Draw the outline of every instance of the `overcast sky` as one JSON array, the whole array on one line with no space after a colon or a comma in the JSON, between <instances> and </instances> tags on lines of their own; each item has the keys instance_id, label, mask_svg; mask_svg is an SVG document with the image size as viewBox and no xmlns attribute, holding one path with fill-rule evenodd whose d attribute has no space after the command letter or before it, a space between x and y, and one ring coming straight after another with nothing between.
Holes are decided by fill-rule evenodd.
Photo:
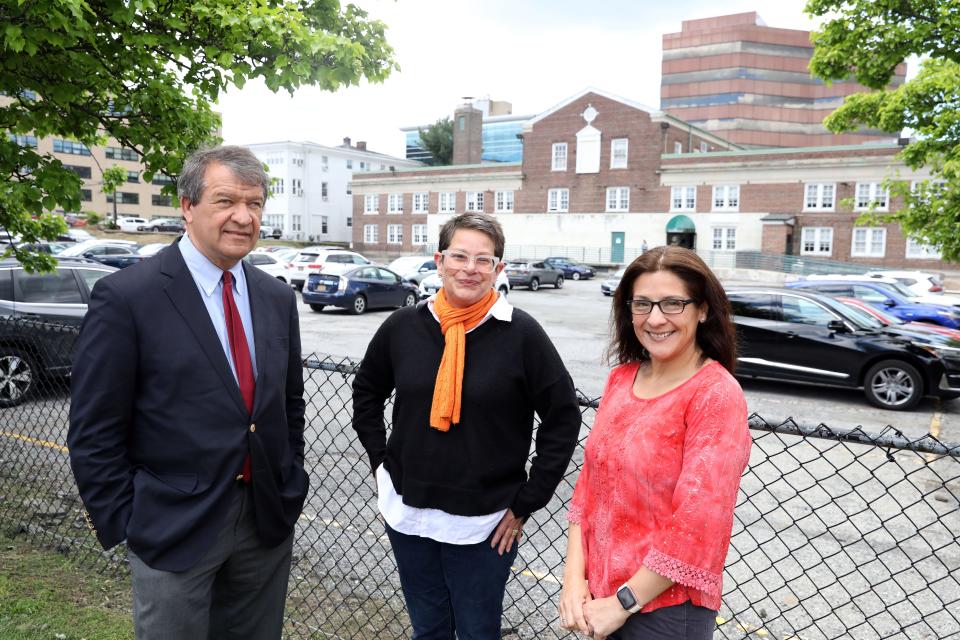
<instances>
[{"instance_id":1,"label":"overcast sky","mask_svg":"<svg viewBox=\"0 0 960 640\"><path fill-rule=\"evenodd\" d=\"M452 113L464 96L485 97L512 102L514 114L538 114L587 87L594 87L658 109L662 34L680 31L681 21L756 10L768 26L809 30L815 26L802 10L807 0L728 0L722 3L699 0L675 0L659 3L630 0L361 0L354 2L387 25L387 36L401 68L382 84L364 84L332 93L310 88L274 94L257 82L224 95L218 106L223 116L223 135L226 143L239 144L285 140L308 141L336 147L345 136L366 141L370 150L403 157L405 140L398 127L429 124Z\"/></svg>"}]
</instances>

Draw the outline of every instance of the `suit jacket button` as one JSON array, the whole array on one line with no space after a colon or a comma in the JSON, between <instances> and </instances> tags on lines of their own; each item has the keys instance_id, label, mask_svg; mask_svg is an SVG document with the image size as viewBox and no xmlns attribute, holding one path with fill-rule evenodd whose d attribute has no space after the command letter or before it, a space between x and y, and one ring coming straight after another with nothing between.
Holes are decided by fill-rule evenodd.
<instances>
[{"instance_id":1,"label":"suit jacket button","mask_svg":"<svg viewBox=\"0 0 960 640\"><path fill-rule=\"evenodd\" d=\"M242 481L244 478L243 474L238 474L236 477L236 481Z\"/></svg>"},{"instance_id":2,"label":"suit jacket button","mask_svg":"<svg viewBox=\"0 0 960 640\"><path fill-rule=\"evenodd\" d=\"M256 431L256 426L255 424L251 424L249 429L251 433L252 433Z\"/></svg>"}]
</instances>

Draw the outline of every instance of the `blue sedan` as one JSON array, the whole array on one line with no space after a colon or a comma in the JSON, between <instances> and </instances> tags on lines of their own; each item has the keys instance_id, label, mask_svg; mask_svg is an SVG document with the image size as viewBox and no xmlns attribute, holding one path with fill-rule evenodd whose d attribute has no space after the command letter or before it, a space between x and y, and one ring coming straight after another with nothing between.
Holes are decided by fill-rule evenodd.
<instances>
[{"instance_id":1,"label":"blue sedan","mask_svg":"<svg viewBox=\"0 0 960 640\"><path fill-rule=\"evenodd\" d=\"M595 270L591 267L574 261L564 257L548 257L543 261L549 267L562 270L565 278L574 280L587 279L593 278L596 274Z\"/></svg>"},{"instance_id":2,"label":"blue sedan","mask_svg":"<svg viewBox=\"0 0 960 640\"><path fill-rule=\"evenodd\" d=\"M887 283L865 281L816 279L818 280L803 280L786 283L786 287L810 290L832 296L840 296L859 299L904 321L915 321L931 323L955 329L960 327L960 308L945 304L936 304L916 302Z\"/></svg>"},{"instance_id":3,"label":"blue sedan","mask_svg":"<svg viewBox=\"0 0 960 640\"><path fill-rule=\"evenodd\" d=\"M418 299L418 286L405 281L396 273L384 267L368 265L346 271L341 274L325 273L310 273L302 291L302 300L315 312L320 312L327 306L331 306L349 309L353 314L361 314L371 308L394 308L414 305Z\"/></svg>"}]
</instances>

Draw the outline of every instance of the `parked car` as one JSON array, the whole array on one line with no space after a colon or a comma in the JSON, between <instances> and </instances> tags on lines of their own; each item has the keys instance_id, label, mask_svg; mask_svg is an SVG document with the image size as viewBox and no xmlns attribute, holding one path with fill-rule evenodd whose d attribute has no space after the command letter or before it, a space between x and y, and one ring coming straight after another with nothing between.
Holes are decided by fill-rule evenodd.
<instances>
[{"instance_id":1,"label":"parked car","mask_svg":"<svg viewBox=\"0 0 960 640\"><path fill-rule=\"evenodd\" d=\"M548 257L543 261L548 267L560 269L563 273L565 278L576 280L593 278L596 274L595 270L591 267L577 262L564 257Z\"/></svg>"},{"instance_id":2,"label":"parked car","mask_svg":"<svg viewBox=\"0 0 960 640\"><path fill-rule=\"evenodd\" d=\"M528 288L532 291L537 291L543 284L550 284L558 289L562 288L564 281L563 271L557 268L548 267L543 261L535 261L521 258L506 261L505 270L511 287L523 286Z\"/></svg>"},{"instance_id":3,"label":"parked car","mask_svg":"<svg viewBox=\"0 0 960 640\"><path fill-rule=\"evenodd\" d=\"M117 269L84 259L58 259L56 270L50 273L28 273L13 259L0 260L0 407L14 406L26 400L44 378L69 375L71 365L71 356L79 325L85 314L94 283Z\"/></svg>"},{"instance_id":4,"label":"parked car","mask_svg":"<svg viewBox=\"0 0 960 640\"><path fill-rule=\"evenodd\" d=\"M126 232L133 232L140 231L143 226L148 222L145 218L135 217L117 217L117 225L120 230Z\"/></svg>"},{"instance_id":5,"label":"parked car","mask_svg":"<svg viewBox=\"0 0 960 640\"><path fill-rule=\"evenodd\" d=\"M399 273L403 279L418 285L424 278L437 271L437 266L432 255L430 256L408 256L400 257L392 261L387 267L397 273Z\"/></svg>"},{"instance_id":6,"label":"parked car","mask_svg":"<svg viewBox=\"0 0 960 640\"><path fill-rule=\"evenodd\" d=\"M71 245L58 254L63 257L81 257L91 259L110 266L121 268L137 263L146 257L138 253L139 246L134 242L119 240L99 240L95 239Z\"/></svg>"},{"instance_id":7,"label":"parked car","mask_svg":"<svg viewBox=\"0 0 960 640\"><path fill-rule=\"evenodd\" d=\"M308 304L313 311L320 312L327 306L346 308L355 314L361 314L374 308L411 306L417 302L418 296L417 286L404 280L396 273L384 267L371 265L348 269L340 274L324 272L318 273L310 273L301 295L304 303Z\"/></svg>"},{"instance_id":8,"label":"parked car","mask_svg":"<svg viewBox=\"0 0 960 640\"><path fill-rule=\"evenodd\" d=\"M739 344L737 376L861 389L870 403L883 409L904 410L912 408L926 395L953 398L960 396L960 350L893 334L867 324L847 310L841 302L807 289L732 287L727 289Z\"/></svg>"},{"instance_id":9,"label":"parked car","mask_svg":"<svg viewBox=\"0 0 960 640\"><path fill-rule=\"evenodd\" d=\"M842 280L808 279L785 283L787 287L793 289L807 289L833 296L853 297L864 301L882 310L886 310L902 320L928 322L954 328L960 327L960 309L947 304L933 304L915 301L891 284L874 280Z\"/></svg>"},{"instance_id":10,"label":"parked car","mask_svg":"<svg viewBox=\"0 0 960 640\"><path fill-rule=\"evenodd\" d=\"M437 272L430 274L420 282L419 288L420 298L424 299L438 292L442 285L442 280ZM496 279L493 287L505 297L510 291L510 284L505 272L505 270L501 270Z\"/></svg>"},{"instance_id":11,"label":"parked car","mask_svg":"<svg viewBox=\"0 0 960 640\"><path fill-rule=\"evenodd\" d=\"M142 246L137 249L138 254L145 257L149 257L158 253L165 248L169 246L169 243L157 242L159 243L150 243Z\"/></svg>"},{"instance_id":12,"label":"parked car","mask_svg":"<svg viewBox=\"0 0 960 640\"><path fill-rule=\"evenodd\" d=\"M283 257L283 254L275 253L257 252L253 252L242 258L247 262L283 282L289 285L292 270L292 266L291 262Z\"/></svg>"},{"instance_id":13,"label":"parked car","mask_svg":"<svg viewBox=\"0 0 960 640\"><path fill-rule=\"evenodd\" d=\"M259 236L262 239L269 237L276 239L280 239L284 230L280 227L276 227L269 225L261 225L260 229Z\"/></svg>"},{"instance_id":14,"label":"parked car","mask_svg":"<svg viewBox=\"0 0 960 640\"><path fill-rule=\"evenodd\" d=\"M833 280L856 281L879 282L884 283L904 296L915 302L960 306L960 296L941 293L918 292L905 284L900 280L895 278L877 275L868 275L836 274L834 275L811 275L799 279L804 280Z\"/></svg>"},{"instance_id":15,"label":"parked car","mask_svg":"<svg viewBox=\"0 0 960 640\"><path fill-rule=\"evenodd\" d=\"M291 284L301 290L308 274L324 272L337 274L342 273L354 266L369 265L374 263L357 253L339 248L323 247L318 246L302 249L292 261L293 267L291 274Z\"/></svg>"},{"instance_id":16,"label":"parked car","mask_svg":"<svg viewBox=\"0 0 960 640\"><path fill-rule=\"evenodd\" d=\"M166 232L181 233L185 230L183 218L152 218L143 225L138 228L139 231L150 232Z\"/></svg>"},{"instance_id":17,"label":"parked car","mask_svg":"<svg viewBox=\"0 0 960 640\"><path fill-rule=\"evenodd\" d=\"M94 239L94 236L89 232L83 229L71 228L65 232L63 239L68 241L77 242L81 242Z\"/></svg>"},{"instance_id":18,"label":"parked car","mask_svg":"<svg viewBox=\"0 0 960 640\"><path fill-rule=\"evenodd\" d=\"M881 278L885 277L892 278L914 291L916 295L942 294L944 290L942 277L938 274L919 271L878 270L876 271L870 271L865 274L870 277L876 277Z\"/></svg>"},{"instance_id":19,"label":"parked car","mask_svg":"<svg viewBox=\"0 0 960 640\"><path fill-rule=\"evenodd\" d=\"M911 335L929 341L939 342L956 347L960 347L960 330L945 327L929 323L912 321L906 322L861 300L853 298L838 297L834 298L849 307L853 313L862 313L868 315L877 325L895 333Z\"/></svg>"},{"instance_id":20,"label":"parked car","mask_svg":"<svg viewBox=\"0 0 960 640\"><path fill-rule=\"evenodd\" d=\"M619 284L626 269L625 267L616 271L610 276L602 281L601 282L601 291L604 296L612 296Z\"/></svg>"}]
</instances>

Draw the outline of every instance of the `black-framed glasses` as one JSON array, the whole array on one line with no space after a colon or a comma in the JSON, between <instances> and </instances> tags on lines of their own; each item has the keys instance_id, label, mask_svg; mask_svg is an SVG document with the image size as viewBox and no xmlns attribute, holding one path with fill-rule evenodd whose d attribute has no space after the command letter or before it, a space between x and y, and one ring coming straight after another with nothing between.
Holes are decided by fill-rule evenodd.
<instances>
[{"instance_id":1,"label":"black-framed glasses","mask_svg":"<svg viewBox=\"0 0 960 640\"><path fill-rule=\"evenodd\" d=\"M497 256L483 255L471 256L461 251L448 249L440 252L449 266L458 269L467 269L472 260L475 269L479 272L488 274L493 272L500 260Z\"/></svg>"},{"instance_id":2,"label":"black-framed glasses","mask_svg":"<svg viewBox=\"0 0 960 640\"><path fill-rule=\"evenodd\" d=\"M651 313L654 306L657 306L664 315L674 315L681 314L687 305L697 301L690 299L667 298L657 301L640 298L627 301L627 305L634 315L647 315Z\"/></svg>"}]
</instances>

